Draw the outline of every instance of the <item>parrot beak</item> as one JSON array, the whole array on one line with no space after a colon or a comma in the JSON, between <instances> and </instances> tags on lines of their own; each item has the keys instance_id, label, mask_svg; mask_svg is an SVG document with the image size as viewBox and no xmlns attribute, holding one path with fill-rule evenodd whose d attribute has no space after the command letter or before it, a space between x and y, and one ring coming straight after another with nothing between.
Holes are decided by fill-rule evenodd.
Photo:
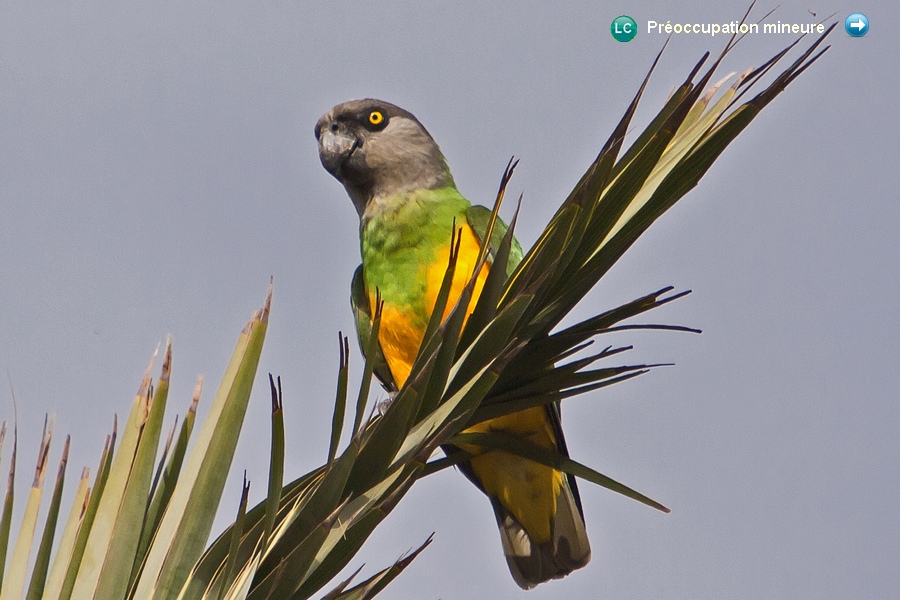
<instances>
[{"instance_id":1,"label":"parrot beak","mask_svg":"<svg viewBox=\"0 0 900 600\"><path fill-rule=\"evenodd\" d=\"M344 131L340 129L334 131L330 128L323 128L319 137L319 153L321 161L326 170L334 176L340 179L339 174L342 165L348 160L351 155L359 146L359 140L354 136L349 135Z\"/></svg>"}]
</instances>

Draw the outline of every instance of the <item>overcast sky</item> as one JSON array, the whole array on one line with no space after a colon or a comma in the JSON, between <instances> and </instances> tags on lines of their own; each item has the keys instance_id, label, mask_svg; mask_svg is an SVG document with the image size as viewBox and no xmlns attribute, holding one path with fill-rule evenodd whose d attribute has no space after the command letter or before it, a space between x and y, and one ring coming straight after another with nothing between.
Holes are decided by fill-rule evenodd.
<instances>
[{"instance_id":1,"label":"overcast sky","mask_svg":"<svg viewBox=\"0 0 900 600\"><path fill-rule=\"evenodd\" d=\"M237 505L239 472L249 470L257 500L265 488L268 440L268 371L283 376L288 434L287 478L307 472L325 459L337 366L337 331L353 331L347 289L359 257L356 214L344 191L320 166L312 130L317 117L342 100L371 96L394 102L415 113L443 148L461 192L475 203L490 203L509 156L522 159L510 190L525 197L517 237L528 247L603 144L666 37L646 33L646 21L727 22L741 17L747 2L476 2L461 4L418 2L14 2L0 4L0 369L10 377L18 403L21 474L31 470L45 412L56 414L55 463L65 434L73 434L69 476L96 464L114 413L125 414L153 349L171 332L175 343L169 421L186 409L197 374L208 377L202 406L208 406L242 325L262 302L270 275L276 277L273 313L260 371L223 507L229 519ZM584 570L528 593L528 598L890 598L900 589L900 367L900 206L898 202L897 11L888 1L787 0L768 21L809 22L836 12L831 50L769 107L725 153L695 190L651 228L575 312L581 318L670 284L694 293L644 319L699 327L703 335L633 331L607 341L636 346L627 360L678 364L567 403L562 414L572 456L673 508L669 516L589 484L580 485L594 558ZM436 532L435 541L384 594L387 598L521 598L508 574L489 502L459 474L448 471L418 483L350 565L372 573ZM725 37L673 36L634 123L642 128L705 50L721 50ZM727 60L722 73L757 65L791 41L791 35L747 37ZM608 25L620 13L633 16L642 30L630 44L613 40ZM870 34L853 39L843 31L843 18L856 10L868 14ZM0 417L14 418L9 392L1 392ZM353 345L354 383L362 361ZM762 1L757 18L775 6Z\"/></svg>"}]
</instances>

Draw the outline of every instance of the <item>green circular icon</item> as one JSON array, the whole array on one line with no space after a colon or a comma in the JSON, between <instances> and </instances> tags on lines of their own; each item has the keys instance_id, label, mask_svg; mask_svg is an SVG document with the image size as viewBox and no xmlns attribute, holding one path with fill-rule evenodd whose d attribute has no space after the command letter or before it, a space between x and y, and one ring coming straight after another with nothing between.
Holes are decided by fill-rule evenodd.
<instances>
[{"instance_id":1,"label":"green circular icon","mask_svg":"<svg viewBox=\"0 0 900 600\"><path fill-rule=\"evenodd\" d=\"M610 29L613 38L620 42L629 42L637 35L637 25L634 19L629 16L624 15L618 17L612 21Z\"/></svg>"}]
</instances>

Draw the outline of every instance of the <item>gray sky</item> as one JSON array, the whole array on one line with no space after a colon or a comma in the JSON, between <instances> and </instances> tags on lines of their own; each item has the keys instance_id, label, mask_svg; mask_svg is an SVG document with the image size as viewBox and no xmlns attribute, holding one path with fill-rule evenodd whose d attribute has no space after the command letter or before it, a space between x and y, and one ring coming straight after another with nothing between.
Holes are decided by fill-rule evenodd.
<instances>
[{"instance_id":1,"label":"gray sky","mask_svg":"<svg viewBox=\"0 0 900 600\"><path fill-rule=\"evenodd\" d=\"M608 136L665 38L646 33L646 21L721 22L741 18L747 2L676 3L497 3L335 2L60 3L6 2L0 8L0 369L9 372L18 402L21 484L33 464L44 412L56 413L55 462L65 433L73 434L70 482L84 465L95 467L114 412L125 414L153 348L171 332L175 356L169 417L186 409L196 375L208 377L202 406L208 406L242 324L262 302L270 274L276 278L273 315L257 383L223 508L229 520L237 504L239 472L248 468L257 500L263 492L268 460L268 394L265 372L283 375L289 440L286 476L292 478L320 465L326 453L337 364L336 331L352 331L347 288L358 259L357 217L343 190L319 165L312 129L318 116L340 101L372 95L412 110L441 144L461 191L475 203L489 203L510 154L522 159L510 190L526 196L517 236L528 247ZM529 593L528 598L889 598L900 588L900 442L897 365L900 354L900 253L898 226L897 11L886 2L787 2L768 19L795 22L866 12L872 31L860 40L835 30L830 51L754 122L689 195L646 234L576 311L581 318L669 284L694 293L644 319L700 327L704 334L628 333L607 341L637 346L627 360L678 363L627 383L567 402L563 412L572 456L672 507L669 516L585 483L581 487L594 560L583 570ZM521 595L508 574L489 502L460 475L446 471L417 485L351 564L371 573L436 532L435 542L384 594L394 598L515 598ZM719 51L725 37L674 36L634 122L642 127L705 50ZM742 41L721 73L757 65L792 40L790 35L755 35ZM608 24L621 13L634 16L642 30L630 44L613 41ZM4 391L0 416L12 421L10 394ZM354 383L362 362L354 344Z\"/></svg>"}]
</instances>

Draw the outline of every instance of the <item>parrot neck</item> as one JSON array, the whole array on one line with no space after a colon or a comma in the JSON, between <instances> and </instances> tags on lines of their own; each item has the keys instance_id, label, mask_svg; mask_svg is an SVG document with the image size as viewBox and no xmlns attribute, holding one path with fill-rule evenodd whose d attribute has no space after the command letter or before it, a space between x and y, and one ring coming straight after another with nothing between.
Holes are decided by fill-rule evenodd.
<instances>
[{"instance_id":1,"label":"parrot neck","mask_svg":"<svg viewBox=\"0 0 900 600\"><path fill-rule=\"evenodd\" d=\"M374 186L366 188L359 188L345 183L345 188L361 220L365 220L382 213L394 211L400 203L422 191L449 190L447 189L457 190L448 169L445 174L428 176L404 182L404 185Z\"/></svg>"},{"instance_id":2,"label":"parrot neck","mask_svg":"<svg viewBox=\"0 0 900 600\"><path fill-rule=\"evenodd\" d=\"M367 204L360 218L362 236L385 234L392 231L389 237L399 235L403 245L411 245L411 238L418 236L433 228L439 228L442 234L449 233L453 219L458 219L471 204L451 185L436 189L419 189L396 194L373 197Z\"/></svg>"},{"instance_id":3,"label":"parrot neck","mask_svg":"<svg viewBox=\"0 0 900 600\"><path fill-rule=\"evenodd\" d=\"M389 164L390 168L373 168L367 178L359 182L343 181L345 188L361 219L394 209L397 202L421 192L451 189L455 191L455 184L445 159L436 145L428 146L428 152L414 152L417 147L409 148L399 146L393 149L392 159ZM368 160L378 166L378 159L370 158Z\"/></svg>"},{"instance_id":4,"label":"parrot neck","mask_svg":"<svg viewBox=\"0 0 900 600\"><path fill-rule=\"evenodd\" d=\"M354 199L362 226L369 221L393 217L401 213L408 214L408 209L404 209L405 205L416 202L424 208L432 202L444 202L448 198L460 197L448 170L446 179L442 178L429 181L431 185L394 188L388 193L374 193L365 198L364 202L360 204Z\"/></svg>"}]
</instances>

